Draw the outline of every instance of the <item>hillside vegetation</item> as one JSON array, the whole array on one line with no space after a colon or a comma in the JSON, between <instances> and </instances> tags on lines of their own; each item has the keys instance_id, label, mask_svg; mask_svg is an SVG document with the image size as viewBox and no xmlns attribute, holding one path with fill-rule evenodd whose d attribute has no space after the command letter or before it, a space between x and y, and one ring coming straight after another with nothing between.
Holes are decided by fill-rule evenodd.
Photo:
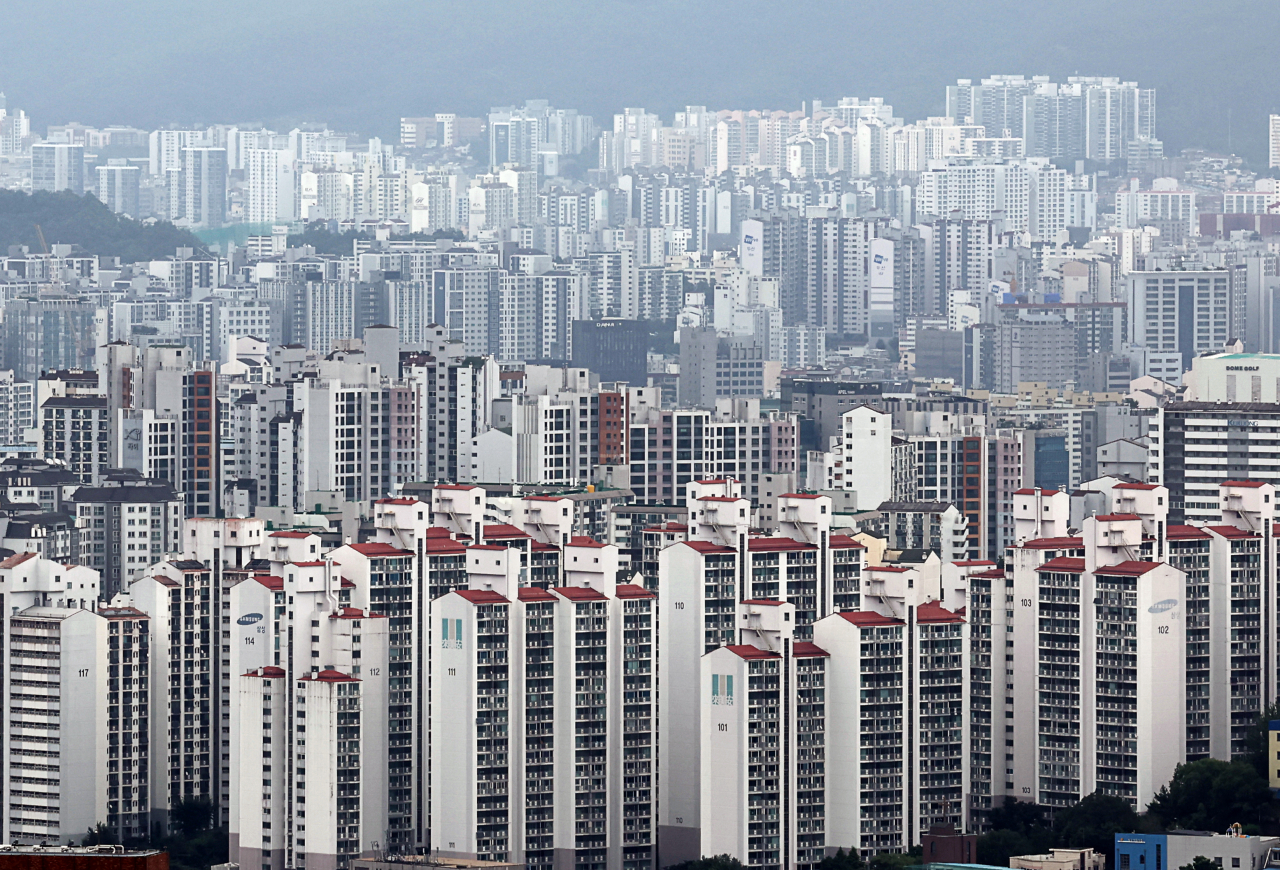
<instances>
[{"instance_id":1,"label":"hillside vegetation","mask_svg":"<svg viewBox=\"0 0 1280 870\"><path fill-rule=\"evenodd\" d=\"M9 245L26 245L33 253L42 251L37 225L41 228L47 244L76 244L91 254L120 257L122 262L136 262L172 256L178 247L203 247L194 235L169 223L147 224L114 214L90 193L80 197L68 191L27 193L0 190L0 255L6 253Z\"/></svg>"}]
</instances>

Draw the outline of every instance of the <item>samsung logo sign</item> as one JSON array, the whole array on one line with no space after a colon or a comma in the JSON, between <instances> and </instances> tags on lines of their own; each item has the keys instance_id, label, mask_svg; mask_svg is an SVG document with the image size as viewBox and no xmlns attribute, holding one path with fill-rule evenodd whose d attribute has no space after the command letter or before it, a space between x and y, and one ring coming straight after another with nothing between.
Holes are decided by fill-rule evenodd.
<instances>
[{"instance_id":1,"label":"samsung logo sign","mask_svg":"<svg viewBox=\"0 0 1280 870\"><path fill-rule=\"evenodd\" d=\"M262 620L263 615L259 613L247 613L238 618L237 623L241 625L252 625Z\"/></svg>"},{"instance_id":2,"label":"samsung logo sign","mask_svg":"<svg viewBox=\"0 0 1280 870\"><path fill-rule=\"evenodd\" d=\"M1148 612L1154 614L1162 613L1172 609L1177 606L1179 602L1175 599L1166 599L1149 606Z\"/></svg>"}]
</instances>

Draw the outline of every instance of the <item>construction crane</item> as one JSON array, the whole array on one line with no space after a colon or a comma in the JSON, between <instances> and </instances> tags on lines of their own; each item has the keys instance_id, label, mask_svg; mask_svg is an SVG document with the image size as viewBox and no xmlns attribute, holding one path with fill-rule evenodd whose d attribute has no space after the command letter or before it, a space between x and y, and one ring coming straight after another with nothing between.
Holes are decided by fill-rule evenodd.
<instances>
[{"instance_id":1,"label":"construction crane","mask_svg":"<svg viewBox=\"0 0 1280 870\"><path fill-rule=\"evenodd\" d=\"M42 229L39 224L34 224L45 256L49 254L49 248L43 235Z\"/></svg>"}]
</instances>

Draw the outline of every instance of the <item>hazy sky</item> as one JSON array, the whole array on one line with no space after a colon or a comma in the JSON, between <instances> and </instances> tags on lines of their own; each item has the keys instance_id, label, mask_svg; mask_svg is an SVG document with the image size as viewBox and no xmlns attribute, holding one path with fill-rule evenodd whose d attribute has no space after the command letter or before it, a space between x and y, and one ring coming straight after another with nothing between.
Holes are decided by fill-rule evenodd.
<instances>
[{"instance_id":1,"label":"hazy sky","mask_svg":"<svg viewBox=\"0 0 1280 870\"><path fill-rule=\"evenodd\" d=\"M175 123L324 121L343 129L394 137L400 116L450 110L469 115L538 96L605 120L622 106L642 106L666 115L688 103L714 108L798 108L802 100L884 96L907 121L943 111L945 86L957 77L978 78L995 73L1116 75L1158 88L1158 129L1170 151L1189 146L1228 147L1228 119L1233 149L1253 159L1265 159L1266 114L1280 109L1280 8L1271 0L1080 0L1074 3L1006 0L867 2L852 0L542 0L533 3L508 0L228 0L199 4L186 0L132 0L123 4L46 0L22 11L0 50L0 85L11 105L26 109L36 129L70 120L150 126Z\"/></svg>"}]
</instances>

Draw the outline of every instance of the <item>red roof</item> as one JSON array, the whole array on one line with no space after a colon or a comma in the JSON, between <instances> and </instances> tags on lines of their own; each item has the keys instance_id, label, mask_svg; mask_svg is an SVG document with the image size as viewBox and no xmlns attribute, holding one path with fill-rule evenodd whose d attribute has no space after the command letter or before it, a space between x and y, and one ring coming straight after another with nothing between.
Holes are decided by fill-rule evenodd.
<instances>
[{"instance_id":1,"label":"red roof","mask_svg":"<svg viewBox=\"0 0 1280 870\"><path fill-rule=\"evenodd\" d=\"M464 553L467 548L466 544L462 542L447 538L429 538L424 540L424 555L440 555L459 554Z\"/></svg>"},{"instance_id":2,"label":"red roof","mask_svg":"<svg viewBox=\"0 0 1280 870\"><path fill-rule=\"evenodd\" d=\"M303 539L309 537L311 533L296 531L277 531L272 533L269 537L276 538L280 538Z\"/></svg>"},{"instance_id":3,"label":"red roof","mask_svg":"<svg viewBox=\"0 0 1280 870\"><path fill-rule=\"evenodd\" d=\"M969 576L972 578L988 578L992 579L999 578L1003 578L1006 576L1003 570L997 568L976 573Z\"/></svg>"},{"instance_id":4,"label":"red roof","mask_svg":"<svg viewBox=\"0 0 1280 870\"><path fill-rule=\"evenodd\" d=\"M731 554L737 551L730 548L715 544L710 542L698 540L699 541L689 541L683 542L684 545L694 549L698 552L705 554Z\"/></svg>"},{"instance_id":5,"label":"red roof","mask_svg":"<svg viewBox=\"0 0 1280 870\"><path fill-rule=\"evenodd\" d=\"M325 669L314 675L307 675L300 678L300 681L312 681L333 683L344 682L357 682L361 680L332 669Z\"/></svg>"},{"instance_id":6,"label":"red roof","mask_svg":"<svg viewBox=\"0 0 1280 870\"><path fill-rule=\"evenodd\" d=\"M1085 571L1085 560L1080 558L1058 557L1048 561L1035 570L1040 571L1055 571L1067 573L1079 573Z\"/></svg>"},{"instance_id":7,"label":"red roof","mask_svg":"<svg viewBox=\"0 0 1280 870\"><path fill-rule=\"evenodd\" d=\"M642 530L644 532L687 532L688 528L686 525L672 522L667 523L659 526L649 527Z\"/></svg>"},{"instance_id":8,"label":"red roof","mask_svg":"<svg viewBox=\"0 0 1280 870\"><path fill-rule=\"evenodd\" d=\"M1208 526L1207 528L1223 537L1230 538L1250 538L1257 537L1256 533L1250 531L1227 525Z\"/></svg>"},{"instance_id":9,"label":"red roof","mask_svg":"<svg viewBox=\"0 0 1280 870\"><path fill-rule=\"evenodd\" d=\"M1185 540L1206 539L1210 538L1209 533L1203 529L1198 527L1186 525L1169 525L1166 530L1167 538L1171 540Z\"/></svg>"},{"instance_id":10,"label":"red roof","mask_svg":"<svg viewBox=\"0 0 1280 870\"><path fill-rule=\"evenodd\" d=\"M110 619L133 619L138 617L149 618L147 614L131 606L126 606L122 607L103 607L98 612L102 617Z\"/></svg>"},{"instance_id":11,"label":"red roof","mask_svg":"<svg viewBox=\"0 0 1280 870\"><path fill-rule=\"evenodd\" d=\"M1060 490L1032 487L1034 488L1023 488L1015 491L1013 495L1051 495L1060 492Z\"/></svg>"},{"instance_id":12,"label":"red roof","mask_svg":"<svg viewBox=\"0 0 1280 870\"><path fill-rule=\"evenodd\" d=\"M521 587L517 594L518 600L526 602L543 601L553 601L557 600L555 595L548 591L538 587Z\"/></svg>"},{"instance_id":13,"label":"red roof","mask_svg":"<svg viewBox=\"0 0 1280 870\"><path fill-rule=\"evenodd\" d=\"M520 529L510 524L496 524L484 526L482 535L485 539L522 538L529 538L530 536Z\"/></svg>"},{"instance_id":14,"label":"red roof","mask_svg":"<svg viewBox=\"0 0 1280 870\"><path fill-rule=\"evenodd\" d=\"M282 668L271 666L264 666L258 671L250 671L242 676L248 677L275 678L285 677L286 673Z\"/></svg>"},{"instance_id":15,"label":"red roof","mask_svg":"<svg viewBox=\"0 0 1280 870\"><path fill-rule=\"evenodd\" d=\"M732 479L710 479L708 480L695 481L699 484L724 484L731 483L736 481Z\"/></svg>"},{"instance_id":16,"label":"red roof","mask_svg":"<svg viewBox=\"0 0 1280 870\"><path fill-rule=\"evenodd\" d=\"M441 484L433 487L433 490L462 491L470 490L478 487L468 485L456 484Z\"/></svg>"},{"instance_id":17,"label":"red roof","mask_svg":"<svg viewBox=\"0 0 1280 870\"><path fill-rule=\"evenodd\" d=\"M643 598L652 599L656 598L655 593L641 586L633 584L618 584L615 589L615 596L620 599L639 599Z\"/></svg>"},{"instance_id":18,"label":"red roof","mask_svg":"<svg viewBox=\"0 0 1280 870\"><path fill-rule=\"evenodd\" d=\"M555 502L567 497L564 496L532 495L523 497L523 501L544 501Z\"/></svg>"},{"instance_id":19,"label":"red roof","mask_svg":"<svg viewBox=\"0 0 1280 870\"><path fill-rule=\"evenodd\" d=\"M330 619L353 619L376 618L387 618L382 614L363 611L357 608L344 607L330 613Z\"/></svg>"},{"instance_id":20,"label":"red roof","mask_svg":"<svg viewBox=\"0 0 1280 870\"><path fill-rule=\"evenodd\" d=\"M697 500L701 502L705 501L716 502L733 502L746 500L740 497L712 496L705 496L698 499Z\"/></svg>"},{"instance_id":21,"label":"red roof","mask_svg":"<svg viewBox=\"0 0 1280 870\"><path fill-rule=\"evenodd\" d=\"M284 582L283 578L276 576L259 574L254 576L255 580L266 588L273 590L279 590L283 589Z\"/></svg>"},{"instance_id":22,"label":"red roof","mask_svg":"<svg viewBox=\"0 0 1280 870\"><path fill-rule=\"evenodd\" d=\"M491 590L479 590L468 589L464 590L456 590L457 594L473 604L510 603L507 598Z\"/></svg>"},{"instance_id":23,"label":"red roof","mask_svg":"<svg viewBox=\"0 0 1280 870\"><path fill-rule=\"evenodd\" d=\"M965 622L964 615L950 611L944 608L936 601L921 603L917 608L916 613L917 623L926 624L953 624Z\"/></svg>"},{"instance_id":24,"label":"red roof","mask_svg":"<svg viewBox=\"0 0 1280 870\"><path fill-rule=\"evenodd\" d=\"M1147 491L1159 488L1158 485L1153 484L1132 482L1134 483L1125 483L1117 484L1113 489L1143 490Z\"/></svg>"},{"instance_id":25,"label":"red roof","mask_svg":"<svg viewBox=\"0 0 1280 870\"><path fill-rule=\"evenodd\" d=\"M1094 573L1109 576L1117 575L1122 576L1141 576L1159 567L1161 563L1128 560L1114 565L1096 568Z\"/></svg>"},{"instance_id":26,"label":"red roof","mask_svg":"<svg viewBox=\"0 0 1280 870\"><path fill-rule=\"evenodd\" d=\"M347 589L356 587L356 583L348 578L342 577L340 580L340 588Z\"/></svg>"},{"instance_id":27,"label":"red roof","mask_svg":"<svg viewBox=\"0 0 1280 870\"><path fill-rule=\"evenodd\" d=\"M749 645L728 645L724 648L746 660L761 659L780 658L778 653L765 650Z\"/></svg>"},{"instance_id":28,"label":"red roof","mask_svg":"<svg viewBox=\"0 0 1280 870\"><path fill-rule=\"evenodd\" d=\"M832 549L865 549L864 545L849 536L833 534L829 538L829 547Z\"/></svg>"},{"instance_id":29,"label":"red roof","mask_svg":"<svg viewBox=\"0 0 1280 870\"><path fill-rule=\"evenodd\" d=\"M1220 484L1220 486L1230 486L1252 488L1259 488L1268 485L1264 482L1254 481L1225 481Z\"/></svg>"},{"instance_id":30,"label":"red roof","mask_svg":"<svg viewBox=\"0 0 1280 870\"><path fill-rule=\"evenodd\" d=\"M38 554L32 553L19 553L9 557L0 562L0 569L15 567L34 557Z\"/></svg>"},{"instance_id":31,"label":"red roof","mask_svg":"<svg viewBox=\"0 0 1280 870\"><path fill-rule=\"evenodd\" d=\"M385 498L374 501L377 504L387 504L410 505L422 503L416 498Z\"/></svg>"},{"instance_id":32,"label":"red roof","mask_svg":"<svg viewBox=\"0 0 1280 870\"><path fill-rule=\"evenodd\" d=\"M545 543L534 539L531 544L531 552L538 552L559 551L559 547L553 544Z\"/></svg>"},{"instance_id":33,"label":"red roof","mask_svg":"<svg viewBox=\"0 0 1280 870\"><path fill-rule=\"evenodd\" d=\"M825 657L831 654L810 642L804 642L802 641L793 643L792 652L793 656L798 658L815 657Z\"/></svg>"},{"instance_id":34,"label":"red roof","mask_svg":"<svg viewBox=\"0 0 1280 870\"><path fill-rule=\"evenodd\" d=\"M863 627L890 626L899 626L904 624L901 620L871 611L847 611L839 614L842 618L851 623Z\"/></svg>"},{"instance_id":35,"label":"red roof","mask_svg":"<svg viewBox=\"0 0 1280 870\"><path fill-rule=\"evenodd\" d=\"M783 602L773 599L752 599L748 600L744 600L739 603L752 605L775 606L780 606Z\"/></svg>"},{"instance_id":36,"label":"red roof","mask_svg":"<svg viewBox=\"0 0 1280 870\"><path fill-rule=\"evenodd\" d=\"M321 567L327 564L323 561L305 561L303 562L295 562L287 563L297 567Z\"/></svg>"},{"instance_id":37,"label":"red roof","mask_svg":"<svg viewBox=\"0 0 1280 870\"><path fill-rule=\"evenodd\" d=\"M987 560L966 560L953 563L958 566L965 567L987 566L991 566L995 564L993 561Z\"/></svg>"},{"instance_id":38,"label":"red roof","mask_svg":"<svg viewBox=\"0 0 1280 870\"><path fill-rule=\"evenodd\" d=\"M1139 516L1135 514L1121 514L1112 514L1098 515L1093 518L1096 520L1102 522L1133 521L1141 520Z\"/></svg>"},{"instance_id":39,"label":"red roof","mask_svg":"<svg viewBox=\"0 0 1280 870\"><path fill-rule=\"evenodd\" d=\"M1051 537L1026 541L1021 545L1021 549L1083 549L1083 537Z\"/></svg>"},{"instance_id":40,"label":"red roof","mask_svg":"<svg viewBox=\"0 0 1280 870\"><path fill-rule=\"evenodd\" d=\"M894 566L868 566L867 570L870 571L894 573L904 573L912 569Z\"/></svg>"},{"instance_id":41,"label":"red roof","mask_svg":"<svg viewBox=\"0 0 1280 870\"><path fill-rule=\"evenodd\" d=\"M771 538L748 538L748 551L763 552L794 551L817 550L816 545L807 543L784 537L775 537Z\"/></svg>"},{"instance_id":42,"label":"red roof","mask_svg":"<svg viewBox=\"0 0 1280 870\"><path fill-rule=\"evenodd\" d=\"M779 496L779 498L813 499L823 498L823 496L816 494L794 493L787 493Z\"/></svg>"},{"instance_id":43,"label":"red roof","mask_svg":"<svg viewBox=\"0 0 1280 870\"><path fill-rule=\"evenodd\" d=\"M588 587L558 587L551 590L568 600L575 601L605 600L608 598L602 593Z\"/></svg>"},{"instance_id":44,"label":"red roof","mask_svg":"<svg viewBox=\"0 0 1280 870\"><path fill-rule=\"evenodd\" d=\"M412 551L399 548L389 544L381 542L369 542L367 543L347 545L352 549L366 556L372 557L379 556L402 555L413 555Z\"/></svg>"},{"instance_id":45,"label":"red roof","mask_svg":"<svg viewBox=\"0 0 1280 870\"><path fill-rule=\"evenodd\" d=\"M588 536L574 536L570 538L567 546L586 548L603 548L607 546L606 544L599 542Z\"/></svg>"}]
</instances>

